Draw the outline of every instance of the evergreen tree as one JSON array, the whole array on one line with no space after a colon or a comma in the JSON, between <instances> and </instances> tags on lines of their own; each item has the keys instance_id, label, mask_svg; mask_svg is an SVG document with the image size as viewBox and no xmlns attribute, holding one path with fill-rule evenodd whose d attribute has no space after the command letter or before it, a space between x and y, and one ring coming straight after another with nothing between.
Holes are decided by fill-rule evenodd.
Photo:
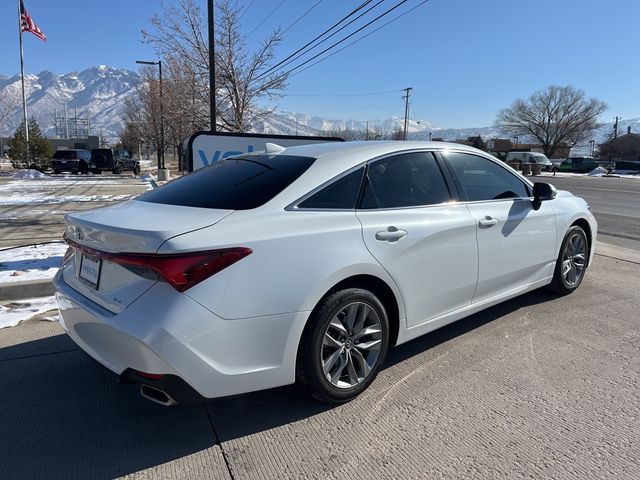
<instances>
[{"instance_id":1,"label":"evergreen tree","mask_svg":"<svg viewBox=\"0 0 640 480\"><path fill-rule=\"evenodd\" d=\"M51 145L43 135L38 124L32 117L29 121L29 160L28 165L25 161L26 142L25 137L24 123L20 124L15 133L9 140L9 154L14 168L21 168L34 167L39 170L43 170L47 168L51 157L53 153L53 149Z\"/></svg>"}]
</instances>

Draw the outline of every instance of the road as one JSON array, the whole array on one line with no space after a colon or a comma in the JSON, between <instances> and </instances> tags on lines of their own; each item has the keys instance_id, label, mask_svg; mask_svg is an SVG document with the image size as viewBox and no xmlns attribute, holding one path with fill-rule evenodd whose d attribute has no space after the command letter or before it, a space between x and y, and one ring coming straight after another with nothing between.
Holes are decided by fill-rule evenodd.
<instances>
[{"instance_id":1,"label":"road","mask_svg":"<svg viewBox=\"0 0 640 480\"><path fill-rule=\"evenodd\" d=\"M577 176L567 177L557 177L543 176L539 180L551 183L559 189L567 190L583 198L589 203L599 225L599 240L608 243L640 251L640 180L635 179L619 178Z\"/></svg>"},{"instance_id":2,"label":"road","mask_svg":"<svg viewBox=\"0 0 640 480\"><path fill-rule=\"evenodd\" d=\"M557 297L541 289L494 307L392 350L380 375L365 393L348 404L332 407L310 400L293 386L216 400L203 407L161 407L140 398L134 386L117 385L98 364L71 343L57 322L31 322L0 331L0 469L4 478L133 478L338 479L439 478L507 479L518 478L590 479L640 479L640 336L637 310L640 287L640 265L597 255L580 288L570 296Z\"/></svg>"}]
</instances>

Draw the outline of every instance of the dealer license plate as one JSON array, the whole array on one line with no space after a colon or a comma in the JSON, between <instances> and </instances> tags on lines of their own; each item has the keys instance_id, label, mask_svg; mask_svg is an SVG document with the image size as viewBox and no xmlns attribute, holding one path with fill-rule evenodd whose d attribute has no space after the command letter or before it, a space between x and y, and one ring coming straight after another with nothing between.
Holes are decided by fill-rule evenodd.
<instances>
[{"instance_id":1,"label":"dealer license plate","mask_svg":"<svg viewBox=\"0 0 640 480\"><path fill-rule=\"evenodd\" d=\"M79 274L80 278L92 287L96 289L98 288L100 276L101 268L101 264L102 260L89 255L83 253L81 257L80 273Z\"/></svg>"}]
</instances>

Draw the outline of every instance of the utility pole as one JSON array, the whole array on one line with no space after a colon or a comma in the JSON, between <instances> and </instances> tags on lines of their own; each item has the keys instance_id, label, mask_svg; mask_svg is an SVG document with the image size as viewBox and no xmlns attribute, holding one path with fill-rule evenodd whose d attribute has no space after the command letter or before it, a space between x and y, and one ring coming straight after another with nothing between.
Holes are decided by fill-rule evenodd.
<instances>
[{"instance_id":1,"label":"utility pole","mask_svg":"<svg viewBox=\"0 0 640 480\"><path fill-rule=\"evenodd\" d=\"M211 126L210 128L212 132L216 132L216 95L215 72L215 48L214 25L214 0L208 0L208 29L209 51L209 72L210 94L210 122Z\"/></svg>"},{"instance_id":2,"label":"utility pole","mask_svg":"<svg viewBox=\"0 0 640 480\"><path fill-rule=\"evenodd\" d=\"M404 92L405 90L405 95L402 97L405 101L405 110L404 121L403 140L406 141L407 137L407 127L408 121L409 105L409 101L410 93L413 88L412 87L408 87L403 89Z\"/></svg>"},{"instance_id":3,"label":"utility pole","mask_svg":"<svg viewBox=\"0 0 640 480\"><path fill-rule=\"evenodd\" d=\"M617 138L618 134L618 124L620 117L616 116L615 118L614 129L614 139Z\"/></svg>"}]
</instances>

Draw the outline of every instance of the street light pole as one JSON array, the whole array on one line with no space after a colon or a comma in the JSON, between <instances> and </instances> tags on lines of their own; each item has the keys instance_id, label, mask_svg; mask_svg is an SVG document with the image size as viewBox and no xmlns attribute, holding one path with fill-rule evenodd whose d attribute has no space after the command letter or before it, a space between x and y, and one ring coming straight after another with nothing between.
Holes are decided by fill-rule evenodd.
<instances>
[{"instance_id":1,"label":"street light pole","mask_svg":"<svg viewBox=\"0 0 640 480\"><path fill-rule=\"evenodd\" d=\"M157 65L159 68L159 91L160 113L160 146L158 154L158 170L165 169L165 147L164 124L163 95L162 61L160 60L156 62L150 61L139 61L139 60L135 63L146 65Z\"/></svg>"},{"instance_id":2,"label":"street light pole","mask_svg":"<svg viewBox=\"0 0 640 480\"><path fill-rule=\"evenodd\" d=\"M215 47L214 26L215 28L214 19L214 0L208 0L208 23L209 67L210 99L210 117L211 131L216 133L216 94L215 71Z\"/></svg>"}]
</instances>

